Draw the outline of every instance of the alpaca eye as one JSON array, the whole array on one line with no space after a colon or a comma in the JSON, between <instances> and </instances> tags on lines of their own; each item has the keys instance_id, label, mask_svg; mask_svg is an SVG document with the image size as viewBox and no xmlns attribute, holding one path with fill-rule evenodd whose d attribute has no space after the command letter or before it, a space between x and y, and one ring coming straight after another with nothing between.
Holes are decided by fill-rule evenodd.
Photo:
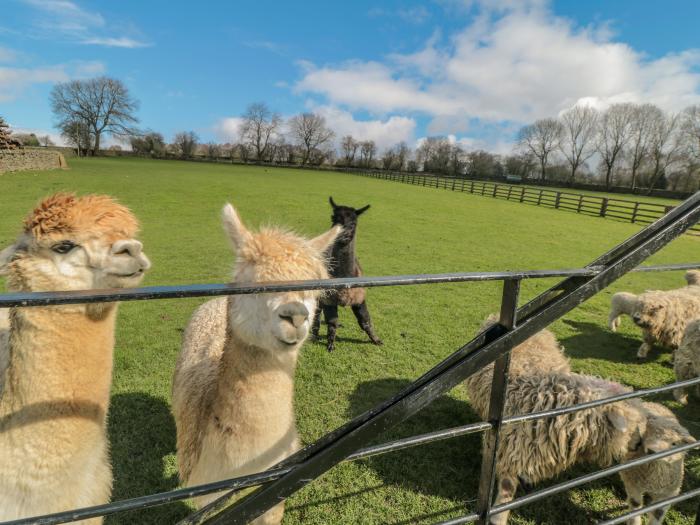
<instances>
[{"instance_id":1,"label":"alpaca eye","mask_svg":"<svg viewBox=\"0 0 700 525\"><path fill-rule=\"evenodd\" d=\"M51 249L56 253L65 254L69 252L74 249L77 245L70 241L63 241L51 247Z\"/></svg>"}]
</instances>

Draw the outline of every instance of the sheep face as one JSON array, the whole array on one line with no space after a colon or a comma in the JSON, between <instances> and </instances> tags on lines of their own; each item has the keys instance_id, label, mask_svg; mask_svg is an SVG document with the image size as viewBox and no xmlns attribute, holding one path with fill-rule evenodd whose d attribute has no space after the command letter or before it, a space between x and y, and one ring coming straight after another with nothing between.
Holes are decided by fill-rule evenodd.
<instances>
[{"instance_id":1,"label":"sheep face","mask_svg":"<svg viewBox=\"0 0 700 525\"><path fill-rule=\"evenodd\" d=\"M647 425L646 430L641 441L637 446L636 451L638 455L657 453L684 444L693 443L697 440L680 424L674 414L663 406L656 403L644 403L644 406L648 413ZM672 463L682 458L682 455L672 455L660 460L668 463Z\"/></svg>"},{"instance_id":2,"label":"sheep face","mask_svg":"<svg viewBox=\"0 0 700 525\"><path fill-rule=\"evenodd\" d=\"M653 326L658 326L662 324L666 316L665 305L656 303L652 304L642 301L640 301L633 312L632 317L633 322L639 327L643 329L647 329Z\"/></svg>"}]
</instances>

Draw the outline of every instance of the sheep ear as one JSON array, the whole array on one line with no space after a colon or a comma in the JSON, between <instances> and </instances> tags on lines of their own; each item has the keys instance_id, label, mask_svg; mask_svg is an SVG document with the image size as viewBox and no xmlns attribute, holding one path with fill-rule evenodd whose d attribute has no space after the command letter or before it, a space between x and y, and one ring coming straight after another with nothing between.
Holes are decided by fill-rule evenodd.
<instances>
[{"instance_id":1,"label":"sheep ear","mask_svg":"<svg viewBox=\"0 0 700 525\"><path fill-rule=\"evenodd\" d=\"M342 226L337 225L332 228L326 232L314 238L309 241L312 247L322 253L328 251L332 246L338 236L342 231Z\"/></svg>"},{"instance_id":2,"label":"sheep ear","mask_svg":"<svg viewBox=\"0 0 700 525\"><path fill-rule=\"evenodd\" d=\"M5 275L7 272L9 264L13 259L18 250L18 244L13 244L0 251L0 275Z\"/></svg>"},{"instance_id":3,"label":"sheep ear","mask_svg":"<svg viewBox=\"0 0 700 525\"><path fill-rule=\"evenodd\" d=\"M241 220L238 214L234 208L230 203L226 203L222 210L222 222L225 230L234 246L237 250L241 249L251 238L252 236Z\"/></svg>"},{"instance_id":4,"label":"sheep ear","mask_svg":"<svg viewBox=\"0 0 700 525\"><path fill-rule=\"evenodd\" d=\"M366 211L370 208L370 206L369 204L364 207L359 209L356 209L355 211L356 215L360 215Z\"/></svg>"},{"instance_id":5,"label":"sheep ear","mask_svg":"<svg viewBox=\"0 0 700 525\"><path fill-rule=\"evenodd\" d=\"M608 419L615 429L621 432L625 432L628 426L626 417L623 411L618 407L613 406L607 411L606 415Z\"/></svg>"},{"instance_id":6,"label":"sheep ear","mask_svg":"<svg viewBox=\"0 0 700 525\"><path fill-rule=\"evenodd\" d=\"M329 199L329 201L331 205L333 208L334 209L338 207L333 200L332 196L330 196Z\"/></svg>"}]
</instances>

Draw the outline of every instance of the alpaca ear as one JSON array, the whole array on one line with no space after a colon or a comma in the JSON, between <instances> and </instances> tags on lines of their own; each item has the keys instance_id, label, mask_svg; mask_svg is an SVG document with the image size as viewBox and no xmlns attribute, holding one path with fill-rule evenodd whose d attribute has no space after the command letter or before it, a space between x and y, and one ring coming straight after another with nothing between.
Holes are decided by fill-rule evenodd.
<instances>
[{"instance_id":1,"label":"alpaca ear","mask_svg":"<svg viewBox=\"0 0 700 525\"><path fill-rule=\"evenodd\" d=\"M682 443L688 444L695 443L696 441L696 439L692 436L688 434L689 435L684 435L682 439Z\"/></svg>"},{"instance_id":2,"label":"alpaca ear","mask_svg":"<svg viewBox=\"0 0 700 525\"><path fill-rule=\"evenodd\" d=\"M612 425L617 431L621 432L625 432L628 426L626 417L623 410L619 407L611 406L606 415L608 419Z\"/></svg>"},{"instance_id":3,"label":"alpaca ear","mask_svg":"<svg viewBox=\"0 0 700 525\"><path fill-rule=\"evenodd\" d=\"M337 206L333 200L332 196L330 196L329 199L329 201L331 205L334 209L338 207Z\"/></svg>"},{"instance_id":4,"label":"alpaca ear","mask_svg":"<svg viewBox=\"0 0 700 525\"><path fill-rule=\"evenodd\" d=\"M355 211L356 215L360 215L366 211L370 208L370 206L369 204L364 207L359 209L356 209Z\"/></svg>"},{"instance_id":5,"label":"alpaca ear","mask_svg":"<svg viewBox=\"0 0 700 525\"><path fill-rule=\"evenodd\" d=\"M338 236L342 231L342 227L339 225L337 225L332 228L326 232L314 238L309 241L312 247L322 253L328 251L332 246Z\"/></svg>"},{"instance_id":6,"label":"alpaca ear","mask_svg":"<svg viewBox=\"0 0 700 525\"><path fill-rule=\"evenodd\" d=\"M245 226L234 208L230 203L226 203L222 210L222 221L224 228L235 248L240 249L250 240L251 234Z\"/></svg>"},{"instance_id":7,"label":"alpaca ear","mask_svg":"<svg viewBox=\"0 0 700 525\"><path fill-rule=\"evenodd\" d=\"M0 275L5 275L7 272L8 266L14 257L16 253L18 248L17 244L13 244L0 251Z\"/></svg>"}]
</instances>

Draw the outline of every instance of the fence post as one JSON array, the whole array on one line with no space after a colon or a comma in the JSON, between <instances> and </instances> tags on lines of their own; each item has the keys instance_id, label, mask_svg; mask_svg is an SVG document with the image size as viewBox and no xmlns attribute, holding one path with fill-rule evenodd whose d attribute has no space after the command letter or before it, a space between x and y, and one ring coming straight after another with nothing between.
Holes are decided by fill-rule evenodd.
<instances>
[{"instance_id":1,"label":"fence post","mask_svg":"<svg viewBox=\"0 0 700 525\"><path fill-rule=\"evenodd\" d=\"M601 202L601 207L599 215L604 218L606 215L607 210L608 206L608 198L603 198Z\"/></svg>"},{"instance_id":2,"label":"fence post","mask_svg":"<svg viewBox=\"0 0 700 525\"><path fill-rule=\"evenodd\" d=\"M555 209L558 209L559 207L561 196L561 192L557 192L555 202Z\"/></svg>"},{"instance_id":3,"label":"fence post","mask_svg":"<svg viewBox=\"0 0 700 525\"><path fill-rule=\"evenodd\" d=\"M521 192L519 200L520 203L524 202L525 187L521 187Z\"/></svg>"},{"instance_id":4,"label":"fence post","mask_svg":"<svg viewBox=\"0 0 700 525\"><path fill-rule=\"evenodd\" d=\"M491 196L495 198L497 193L498 184L494 184L493 195Z\"/></svg>"},{"instance_id":5,"label":"fence post","mask_svg":"<svg viewBox=\"0 0 700 525\"><path fill-rule=\"evenodd\" d=\"M460 191L463 192L464 192L465 188L465 182L466 182L464 178L462 178L461 183L461 187Z\"/></svg>"},{"instance_id":6,"label":"fence post","mask_svg":"<svg viewBox=\"0 0 700 525\"><path fill-rule=\"evenodd\" d=\"M470 184L470 193L474 194L474 180L472 180Z\"/></svg>"},{"instance_id":7,"label":"fence post","mask_svg":"<svg viewBox=\"0 0 700 525\"><path fill-rule=\"evenodd\" d=\"M583 196L583 194L580 194L579 196L579 200L577 209L577 213L580 213L581 211Z\"/></svg>"},{"instance_id":8,"label":"fence post","mask_svg":"<svg viewBox=\"0 0 700 525\"><path fill-rule=\"evenodd\" d=\"M452 188L451 188L453 192L455 190L456 178L457 177L453 178Z\"/></svg>"},{"instance_id":9,"label":"fence post","mask_svg":"<svg viewBox=\"0 0 700 525\"><path fill-rule=\"evenodd\" d=\"M537 202L538 207L541 203L542 196L543 194L543 189L539 190L539 194Z\"/></svg>"},{"instance_id":10,"label":"fence post","mask_svg":"<svg viewBox=\"0 0 700 525\"><path fill-rule=\"evenodd\" d=\"M479 516L478 525L485 525L489 523L495 479L495 471L501 427L505 403L510 355L510 350L494 362L491 390L488 421L492 426L486 435L484 443L476 509ZM499 324L509 331L515 327L517 321L516 316L520 285L520 280L505 280L503 284L503 289Z\"/></svg>"},{"instance_id":11,"label":"fence post","mask_svg":"<svg viewBox=\"0 0 700 525\"><path fill-rule=\"evenodd\" d=\"M511 195L513 187L514 186L509 186L509 188L507 196L507 200L510 200Z\"/></svg>"},{"instance_id":12,"label":"fence post","mask_svg":"<svg viewBox=\"0 0 700 525\"><path fill-rule=\"evenodd\" d=\"M631 221L633 224L635 223L639 205L640 204L639 202L635 202L635 205L632 214Z\"/></svg>"}]
</instances>

